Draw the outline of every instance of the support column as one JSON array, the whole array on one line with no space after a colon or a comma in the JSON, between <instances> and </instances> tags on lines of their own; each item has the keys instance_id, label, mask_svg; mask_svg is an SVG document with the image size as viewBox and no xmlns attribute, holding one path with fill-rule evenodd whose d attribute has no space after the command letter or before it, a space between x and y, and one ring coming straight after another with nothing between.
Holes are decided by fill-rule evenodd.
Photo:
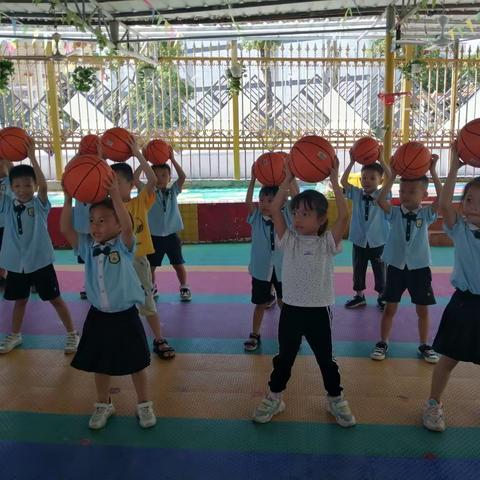
<instances>
[{"instance_id":1,"label":"support column","mask_svg":"<svg viewBox=\"0 0 480 480\"><path fill-rule=\"evenodd\" d=\"M392 5L388 5L386 11L386 24L385 47L385 67L384 90L384 94L393 93L394 87L394 77L395 73L394 54L392 50L392 42L394 33L395 19L394 9ZM384 105L384 126L385 130L383 143L384 145L384 158L387 163L389 162L392 152L393 120L393 105Z\"/></svg>"},{"instance_id":2,"label":"support column","mask_svg":"<svg viewBox=\"0 0 480 480\"><path fill-rule=\"evenodd\" d=\"M451 88L450 116L450 143L454 141L455 135L455 128L457 112L458 90L459 66L459 43L457 39L454 45L454 62L452 71ZM450 169L451 161L451 154L450 145L448 145L448 164Z\"/></svg>"},{"instance_id":3,"label":"support column","mask_svg":"<svg viewBox=\"0 0 480 480\"><path fill-rule=\"evenodd\" d=\"M239 99L237 93L232 93L232 113L233 117L232 121L233 133L233 149L234 171L234 177L236 180L240 180L240 129L239 106ZM238 56L237 41L233 40L231 43L231 50L232 64L234 65L238 63Z\"/></svg>"},{"instance_id":4,"label":"support column","mask_svg":"<svg viewBox=\"0 0 480 480\"><path fill-rule=\"evenodd\" d=\"M402 143L407 143L410 139L410 130L411 108L411 97L407 95L403 95L401 102L401 121L402 139ZM402 92L412 92L412 81L410 77L406 75L403 75L402 80ZM411 61L413 57L414 47L413 45L405 45L405 64Z\"/></svg>"}]
</instances>

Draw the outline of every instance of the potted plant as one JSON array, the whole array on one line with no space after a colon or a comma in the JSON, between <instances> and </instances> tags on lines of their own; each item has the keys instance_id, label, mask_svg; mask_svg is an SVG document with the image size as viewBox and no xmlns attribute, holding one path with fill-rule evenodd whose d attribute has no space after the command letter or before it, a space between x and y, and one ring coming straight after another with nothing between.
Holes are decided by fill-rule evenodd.
<instances>
[{"instance_id":1,"label":"potted plant","mask_svg":"<svg viewBox=\"0 0 480 480\"><path fill-rule=\"evenodd\" d=\"M3 95L8 92L7 91L11 77L14 73L14 66L13 62L7 59L2 59L0 62L0 94Z\"/></svg>"}]
</instances>

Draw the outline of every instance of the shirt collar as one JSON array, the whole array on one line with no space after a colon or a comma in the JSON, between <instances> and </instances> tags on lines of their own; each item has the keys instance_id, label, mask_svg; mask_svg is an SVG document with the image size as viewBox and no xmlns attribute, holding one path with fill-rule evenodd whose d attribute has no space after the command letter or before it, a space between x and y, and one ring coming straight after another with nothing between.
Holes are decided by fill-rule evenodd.
<instances>
[{"instance_id":1,"label":"shirt collar","mask_svg":"<svg viewBox=\"0 0 480 480\"><path fill-rule=\"evenodd\" d=\"M478 226L474 224L467 222L467 224L470 230L474 231L478 231L480 230L480 226Z\"/></svg>"},{"instance_id":2,"label":"shirt collar","mask_svg":"<svg viewBox=\"0 0 480 480\"><path fill-rule=\"evenodd\" d=\"M13 199L13 203L15 207L20 205L24 205L26 207L31 206L32 202L33 202L33 198L27 202L24 203L20 202L15 198Z\"/></svg>"},{"instance_id":3,"label":"shirt collar","mask_svg":"<svg viewBox=\"0 0 480 480\"><path fill-rule=\"evenodd\" d=\"M105 241L107 242L102 243L94 241L92 245L92 249L93 248L100 246L104 246L106 245L113 246L116 242L118 238L118 236L112 239Z\"/></svg>"},{"instance_id":4,"label":"shirt collar","mask_svg":"<svg viewBox=\"0 0 480 480\"><path fill-rule=\"evenodd\" d=\"M418 213L421 209L421 206L417 208L414 210L409 210L405 207L402 205L400 205L401 210L403 214L413 213L418 214Z\"/></svg>"}]
</instances>

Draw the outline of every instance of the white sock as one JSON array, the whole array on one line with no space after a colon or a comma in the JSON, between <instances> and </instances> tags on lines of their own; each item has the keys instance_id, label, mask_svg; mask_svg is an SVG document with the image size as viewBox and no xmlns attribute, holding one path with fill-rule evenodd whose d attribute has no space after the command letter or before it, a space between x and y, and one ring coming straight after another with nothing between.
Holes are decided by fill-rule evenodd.
<instances>
[{"instance_id":1,"label":"white sock","mask_svg":"<svg viewBox=\"0 0 480 480\"><path fill-rule=\"evenodd\" d=\"M267 398L271 400L280 400L282 396L282 393L280 392L273 392L269 390L268 395L267 393Z\"/></svg>"}]
</instances>

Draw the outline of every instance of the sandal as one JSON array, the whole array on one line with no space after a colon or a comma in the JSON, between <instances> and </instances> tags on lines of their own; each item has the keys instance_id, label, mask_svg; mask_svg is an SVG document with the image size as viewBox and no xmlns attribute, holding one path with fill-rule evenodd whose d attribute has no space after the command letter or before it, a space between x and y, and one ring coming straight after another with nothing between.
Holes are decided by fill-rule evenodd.
<instances>
[{"instance_id":1,"label":"sandal","mask_svg":"<svg viewBox=\"0 0 480 480\"><path fill-rule=\"evenodd\" d=\"M248 340L244 342L244 349L247 351L252 351L256 350L259 346L261 342L261 338L260 334L256 334L252 331L249 335L249 339Z\"/></svg>"},{"instance_id":2,"label":"sandal","mask_svg":"<svg viewBox=\"0 0 480 480\"><path fill-rule=\"evenodd\" d=\"M153 350L161 359L165 360L169 360L175 357L175 352L174 348L169 345L166 339L163 338L158 341L154 339L153 344Z\"/></svg>"}]
</instances>

